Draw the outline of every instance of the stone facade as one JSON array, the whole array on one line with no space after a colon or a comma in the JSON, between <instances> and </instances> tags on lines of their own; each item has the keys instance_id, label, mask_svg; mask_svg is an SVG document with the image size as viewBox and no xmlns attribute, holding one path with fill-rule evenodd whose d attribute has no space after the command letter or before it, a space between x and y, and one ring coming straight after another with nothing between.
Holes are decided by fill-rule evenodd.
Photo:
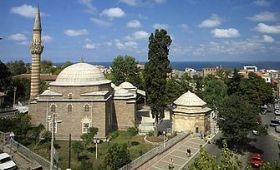
<instances>
[{"instance_id":1,"label":"stone facade","mask_svg":"<svg viewBox=\"0 0 280 170\"><path fill-rule=\"evenodd\" d=\"M125 130L129 127L135 127L136 101L136 92L133 94L126 90L121 88L117 91L122 93L120 94L115 92L115 91L111 86L111 82L105 79L95 81L91 82L90 80L96 78L92 75L97 73L100 78L99 72L89 72L88 75L83 78L72 74L78 74L75 72L67 73L63 70L61 73L63 76L58 75L57 81L50 83L49 89L45 91L30 103L29 113L32 118L31 120L33 124L43 124L47 130L51 130L52 126L51 121L51 116L55 114L56 121L61 123L56 123L56 138L61 139L67 139L70 132L74 140L75 139L79 139L82 134L87 132L87 129L92 126L98 128L98 132L97 137L105 139L109 132L114 128ZM81 67L89 67L89 70L94 66L84 63L80 63L70 66L74 69L78 69ZM69 85L66 83L68 80L61 80L61 77L68 77L63 74L69 74L69 80ZM78 85L79 81L81 81L80 85Z\"/></svg>"},{"instance_id":2,"label":"stone facade","mask_svg":"<svg viewBox=\"0 0 280 170\"><path fill-rule=\"evenodd\" d=\"M188 92L179 97L178 99L174 101L174 104L172 109L171 109L172 131L175 132L197 133L204 134L208 134L210 130L210 114L211 110L207 106L206 108L206 103L193 93L189 91Z\"/></svg>"}]
</instances>

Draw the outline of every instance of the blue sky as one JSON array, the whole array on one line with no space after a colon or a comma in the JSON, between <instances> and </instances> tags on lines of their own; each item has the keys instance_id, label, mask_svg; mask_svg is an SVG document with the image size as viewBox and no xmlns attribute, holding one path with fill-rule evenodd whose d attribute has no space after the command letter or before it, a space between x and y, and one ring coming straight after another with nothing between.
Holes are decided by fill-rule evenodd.
<instances>
[{"instance_id":1,"label":"blue sky","mask_svg":"<svg viewBox=\"0 0 280 170\"><path fill-rule=\"evenodd\" d=\"M92 62L112 61L118 55L131 55L139 61L146 61L148 52L148 37L157 28L165 28L172 37L172 43L169 57L171 61L280 61L280 0L274 0L66 0L0 0L0 37L5 38L0 41L0 59L5 62L18 59L30 62L31 58L29 50L32 34L32 30L37 3L40 5L44 46L45 48L41 58L55 62L64 62L68 60L76 63L82 55L85 61Z\"/></svg>"}]
</instances>

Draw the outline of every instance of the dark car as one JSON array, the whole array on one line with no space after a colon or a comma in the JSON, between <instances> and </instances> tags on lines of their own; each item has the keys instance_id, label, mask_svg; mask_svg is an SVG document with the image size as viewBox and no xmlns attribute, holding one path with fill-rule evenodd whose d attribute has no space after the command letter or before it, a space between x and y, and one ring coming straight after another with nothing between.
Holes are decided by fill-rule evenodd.
<instances>
[{"instance_id":1,"label":"dark car","mask_svg":"<svg viewBox=\"0 0 280 170\"><path fill-rule=\"evenodd\" d=\"M275 127L280 125L280 120L278 119L272 119L270 125L270 126Z\"/></svg>"}]
</instances>

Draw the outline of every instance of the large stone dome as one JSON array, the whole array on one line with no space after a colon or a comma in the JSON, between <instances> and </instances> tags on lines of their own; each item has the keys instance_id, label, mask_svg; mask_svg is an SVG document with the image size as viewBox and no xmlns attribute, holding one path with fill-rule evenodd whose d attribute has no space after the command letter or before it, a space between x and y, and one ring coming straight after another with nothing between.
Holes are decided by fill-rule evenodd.
<instances>
[{"instance_id":1,"label":"large stone dome","mask_svg":"<svg viewBox=\"0 0 280 170\"><path fill-rule=\"evenodd\" d=\"M58 86L77 86L94 85L98 85L103 84L110 83L110 81L105 79L104 75L100 70L100 69L93 65L85 63L78 63L67 67L63 70L61 72L57 77L56 81L53 82L49 84L51 85Z\"/></svg>"}]
</instances>

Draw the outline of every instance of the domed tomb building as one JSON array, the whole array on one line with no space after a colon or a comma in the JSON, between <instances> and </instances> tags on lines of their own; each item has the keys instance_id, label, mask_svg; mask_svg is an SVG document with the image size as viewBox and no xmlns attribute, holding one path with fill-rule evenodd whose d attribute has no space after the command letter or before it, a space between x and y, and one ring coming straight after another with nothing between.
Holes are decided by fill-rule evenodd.
<instances>
[{"instance_id":1,"label":"domed tomb building","mask_svg":"<svg viewBox=\"0 0 280 170\"><path fill-rule=\"evenodd\" d=\"M82 134L87 133L89 127L98 127L98 132L97 137L102 138L106 138L110 130L113 128L125 129L129 127L133 127L135 122L136 106L136 95L120 87L115 91L111 86L111 81L104 78L104 75L96 66L85 63L79 63L69 66L60 72L56 80L49 84L49 89L45 91L33 100L30 103L29 112L33 124L43 124L47 130L52 130L52 122L50 118L54 113L57 124L56 122L55 127L56 138L61 139L68 139L69 134L70 132L74 139L79 139Z\"/></svg>"},{"instance_id":2,"label":"domed tomb building","mask_svg":"<svg viewBox=\"0 0 280 170\"><path fill-rule=\"evenodd\" d=\"M175 100L173 104L173 108L171 109L172 131L175 132L186 132L186 133L190 132L195 133L208 134L210 129L210 115L211 109L207 107L206 108L206 103L195 94L189 91L188 91Z\"/></svg>"}]
</instances>

